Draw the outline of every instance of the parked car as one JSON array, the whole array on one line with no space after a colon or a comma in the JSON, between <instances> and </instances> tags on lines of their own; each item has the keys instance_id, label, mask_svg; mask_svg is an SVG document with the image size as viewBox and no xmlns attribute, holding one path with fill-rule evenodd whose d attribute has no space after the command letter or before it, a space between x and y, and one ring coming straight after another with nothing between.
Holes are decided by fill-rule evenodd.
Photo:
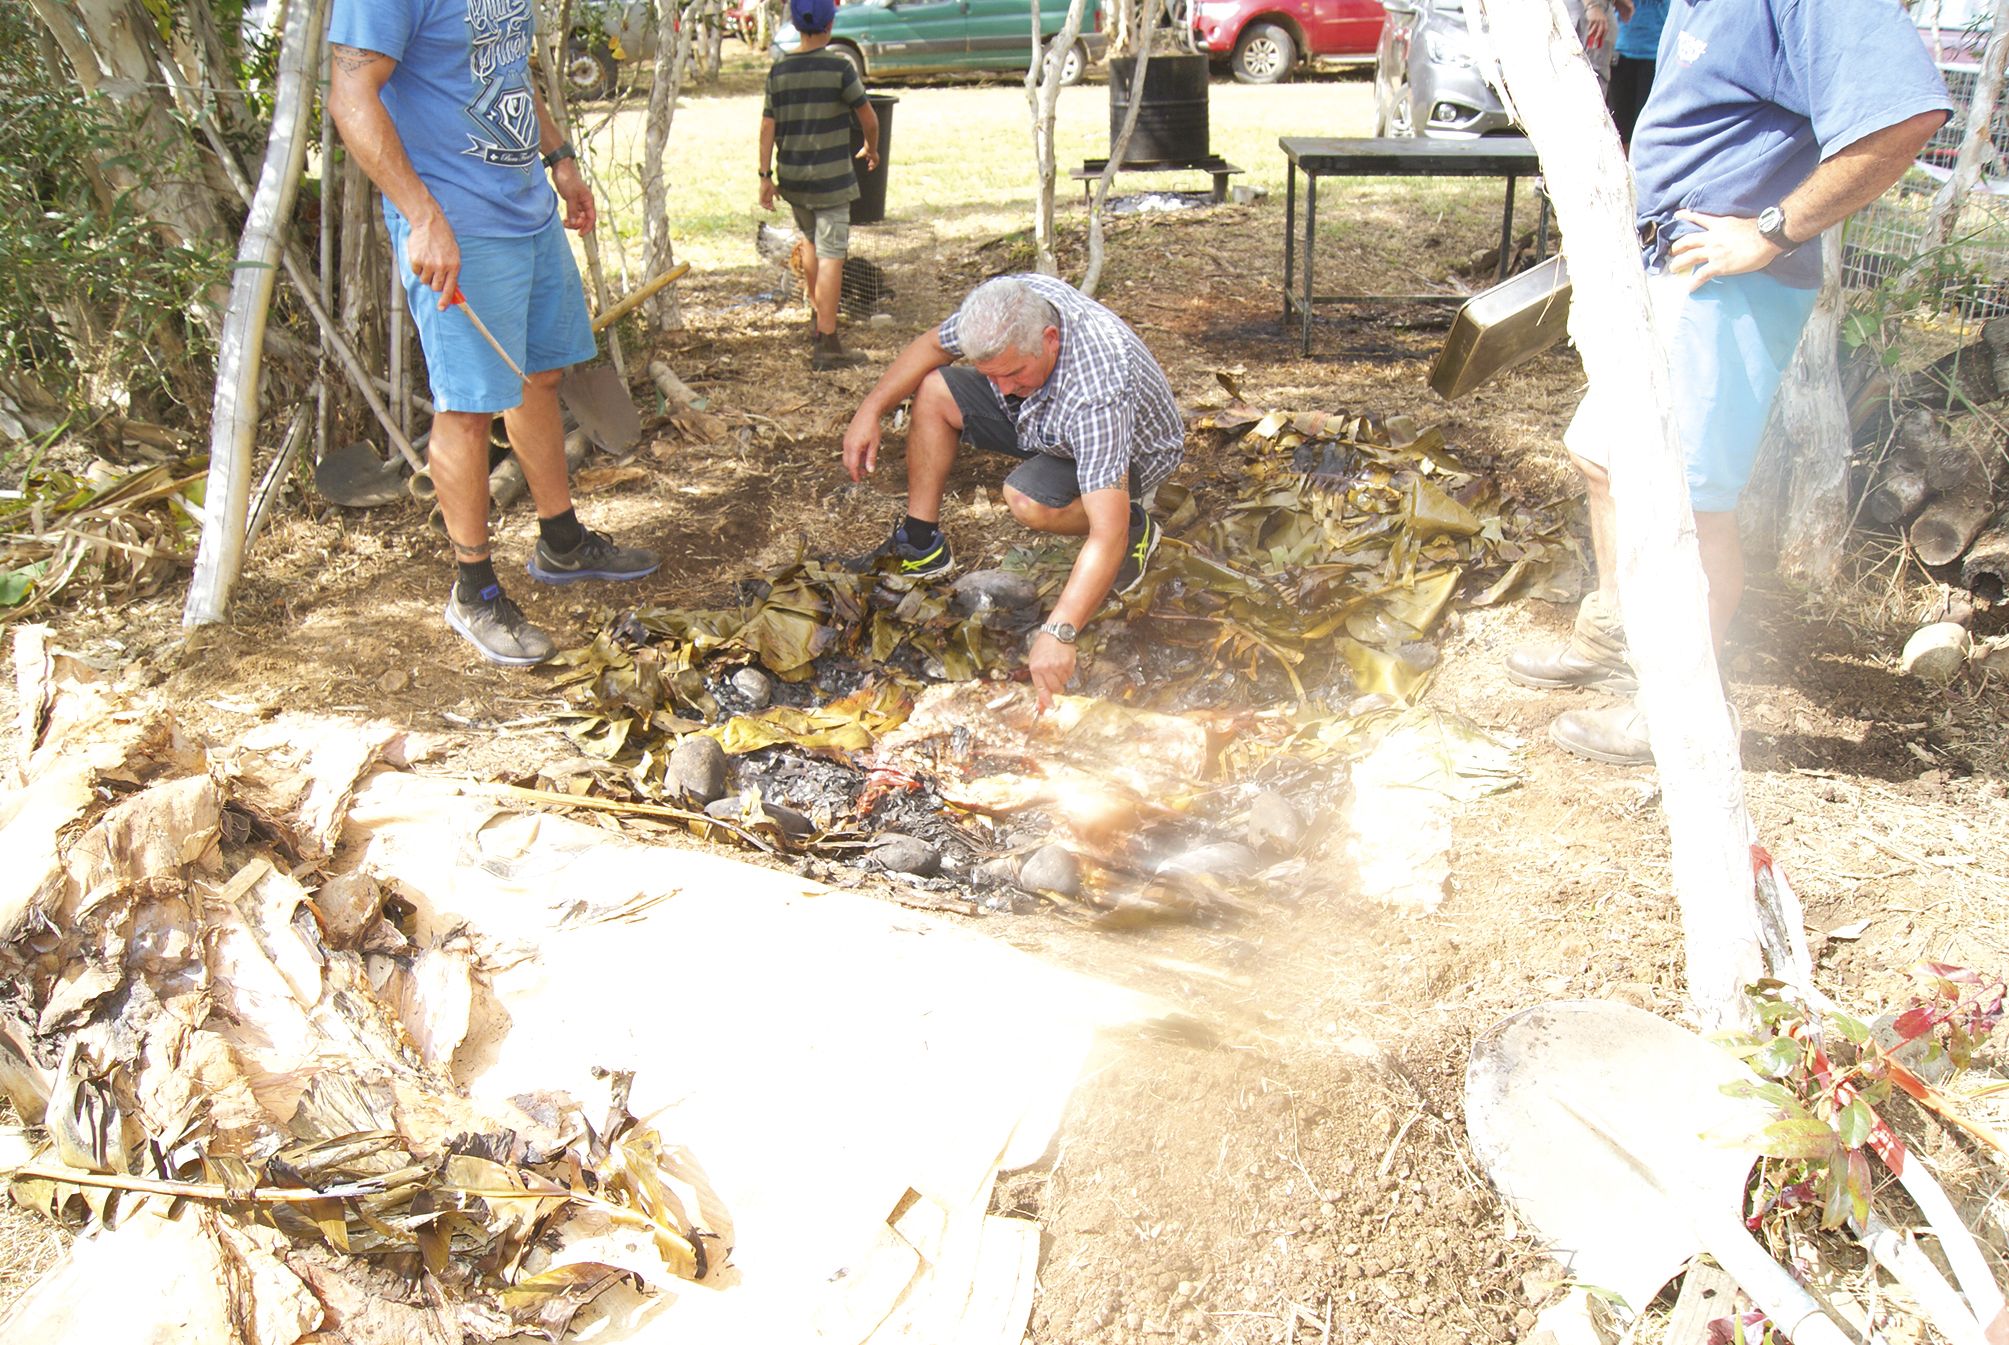
<instances>
[{"instance_id":1,"label":"parked car","mask_svg":"<svg viewBox=\"0 0 2009 1345\"><path fill-rule=\"evenodd\" d=\"M612 97L617 92L620 62L655 58L656 19L648 0L588 0L574 8L572 30L567 41L564 70L569 98L592 99Z\"/></svg>"},{"instance_id":2,"label":"parked car","mask_svg":"<svg viewBox=\"0 0 2009 1345\"><path fill-rule=\"evenodd\" d=\"M1479 48L1466 25L1463 0L1385 0L1386 17L1376 56L1376 135L1468 139L1490 134L1518 133L1506 108L1487 78L1491 57Z\"/></svg>"},{"instance_id":3,"label":"parked car","mask_svg":"<svg viewBox=\"0 0 2009 1345\"><path fill-rule=\"evenodd\" d=\"M1312 58L1372 60L1383 24L1382 0L1198 0L1193 9L1192 29L1195 45L1219 61L1226 61L1235 79L1243 83L1266 84L1287 79L1302 61Z\"/></svg>"},{"instance_id":4,"label":"parked car","mask_svg":"<svg viewBox=\"0 0 2009 1345\"><path fill-rule=\"evenodd\" d=\"M862 77L880 80L890 77L990 71L1025 71L1031 59L1028 9L1023 0L859 0L839 7L832 26L831 50L856 64ZM1080 81L1090 61L1102 58L1107 46L1100 0L1091 0L1084 13L1080 38L1061 57L1061 82L1068 86ZM1040 0L1042 42L1049 45L1064 25L1069 0ZM785 23L777 32L772 52L779 57L800 47L800 33Z\"/></svg>"}]
</instances>

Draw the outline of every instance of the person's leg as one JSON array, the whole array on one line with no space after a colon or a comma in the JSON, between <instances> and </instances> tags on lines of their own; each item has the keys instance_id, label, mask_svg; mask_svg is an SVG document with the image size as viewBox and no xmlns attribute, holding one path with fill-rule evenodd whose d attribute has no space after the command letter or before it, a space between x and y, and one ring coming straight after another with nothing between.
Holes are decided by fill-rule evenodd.
<instances>
[{"instance_id":1,"label":"person's leg","mask_svg":"<svg viewBox=\"0 0 2009 1345\"><path fill-rule=\"evenodd\" d=\"M580 524L572 504L564 446L564 429L558 391L566 366L593 358L597 350L576 265L562 227L555 218L535 239L534 264L524 308L526 331L520 404L505 416L505 426L539 519L539 538L526 569L539 582L566 583L587 579L630 580L655 572L660 557L646 549L621 546Z\"/></svg>"},{"instance_id":2,"label":"person's leg","mask_svg":"<svg viewBox=\"0 0 2009 1345\"><path fill-rule=\"evenodd\" d=\"M813 268L814 305L818 334L826 337L836 335L844 261L842 257L816 257Z\"/></svg>"},{"instance_id":3,"label":"person's leg","mask_svg":"<svg viewBox=\"0 0 2009 1345\"><path fill-rule=\"evenodd\" d=\"M910 517L939 525L945 483L956 459L965 423L964 412L941 369L928 374L913 398L906 441L908 497L907 512Z\"/></svg>"},{"instance_id":4,"label":"person's leg","mask_svg":"<svg viewBox=\"0 0 2009 1345\"><path fill-rule=\"evenodd\" d=\"M397 266L420 339L436 413L427 452L438 503L456 563L456 579L444 613L447 624L493 663L526 667L551 656L555 646L508 598L494 572L489 545L488 433L495 413L508 413L522 396L522 384L459 307L441 311L437 294L411 276L404 249L409 232L401 219L387 217ZM459 286L515 359L522 355L521 276L528 270L526 239L462 239Z\"/></svg>"},{"instance_id":5,"label":"person's leg","mask_svg":"<svg viewBox=\"0 0 2009 1345\"><path fill-rule=\"evenodd\" d=\"M1597 590L1614 614L1618 611L1615 511L1611 494L1609 475L1604 466L1572 453L1570 458L1585 482L1588 520L1590 528Z\"/></svg>"},{"instance_id":6,"label":"person's leg","mask_svg":"<svg viewBox=\"0 0 2009 1345\"><path fill-rule=\"evenodd\" d=\"M1707 598L1713 644L1719 653L1724 646L1729 627L1739 607L1745 581L1745 570L1737 515L1734 510L1726 512L1698 510L1694 512L1701 563L1708 586Z\"/></svg>"}]
</instances>

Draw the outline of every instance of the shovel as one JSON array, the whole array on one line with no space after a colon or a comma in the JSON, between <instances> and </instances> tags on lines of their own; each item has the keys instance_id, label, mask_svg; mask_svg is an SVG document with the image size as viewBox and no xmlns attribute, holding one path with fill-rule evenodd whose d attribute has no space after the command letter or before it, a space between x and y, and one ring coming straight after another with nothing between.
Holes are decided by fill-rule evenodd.
<instances>
[{"instance_id":1,"label":"shovel","mask_svg":"<svg viewBox=\"0 0 2009 1345\"><path fill-rule=\"evenodd\" d=\"M400 458L382 459L370 443L358 441L330 450L314 465L315 488L322 497L337 505L360 508L383 505L407 498L409 492L405 480L405 465Z\"/></svg>"},{"instance_id":2,"label":"shovel","mask_svg":"<svg viewBox=\"0 0 2009 1345\"><path fill-rule=\"evenodd\" d=\"M619 455L635 445L640 439L640 419L622 376L610 365L594 364L569 368L559 386L559 396L579 427L605 452ZM596 317L591 326L596 335L614 324L646 299L690 271L689 263L682 263L648 281Z\"/></svg>"},{"instance_id":3,"label":"shovel","mask_svg":"<svg viewBox=\"0 0 2009 1345\"><path fill-rule=\"evenodd\" d=\"M1746 1180L1758 1152L1756 1137L1777 1116L1770 1103L1725 1095L1723 1085L1757 1079L1740 1061L1699 1037L1636 1007L1606 1002L1565 1002L1537 1006L1501 1020L1474 1044L1466 1082L1466 1122L1473 1146L1496 1186L1580 1282L1615 1292L1635 1314L1698 1252L1708 1252L1795 1345L1850 1345L1850 1337L1823 1313L1811 1294L1753 1240L1742 1222Z\"/></svg>"}]
</instances>

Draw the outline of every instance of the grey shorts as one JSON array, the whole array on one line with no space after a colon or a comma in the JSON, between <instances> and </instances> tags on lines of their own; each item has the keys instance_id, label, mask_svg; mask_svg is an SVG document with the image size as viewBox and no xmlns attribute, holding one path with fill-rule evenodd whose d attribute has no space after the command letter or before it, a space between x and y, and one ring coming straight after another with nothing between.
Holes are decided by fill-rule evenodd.
<instances>
[{"instance_id":1,"label":"grey shorts","mask_svg":"<svg viewBox=\"0 0 2009 1345\"><path fill-rule=\"evenodd\" d=\"M1021 446L1014 417L991 381L969 365L955 364L939 370L963 417L961 443L981 449L1003 453L1020 460L1020 465L1007 476L1006 484L1037 503L1052 508L1064 508L1081 497L1075 461ZM1138 474L1135 462L1130 465L1128 487L1134 500L1138 495Z\"/></svg>"},{"instance_id":2,"label":"grey shorts","mask_svg":"<svg viewBox=\"0 0 2009 1345\"><path fill-rule=\"evenodd\" d=\"M850 228L850 205L846 204L812 209L789 202L798 231L813 242L816 256L821 259L843 259L847 257Z\"/></svg>"}]
</instances>

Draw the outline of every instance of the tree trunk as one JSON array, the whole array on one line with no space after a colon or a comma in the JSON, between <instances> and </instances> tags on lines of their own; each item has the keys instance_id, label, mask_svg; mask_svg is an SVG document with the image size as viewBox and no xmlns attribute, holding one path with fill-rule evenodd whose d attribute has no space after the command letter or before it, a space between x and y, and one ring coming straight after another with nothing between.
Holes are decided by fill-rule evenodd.
<instances>
[{"instance_id":1,"label":"tree trunk","mask_svg":"<svg viewBox=\"0 0 2009 1345\"><path fill-rule=\"evenodd\" d=\"M1542 170L1554 202L1575 287L1569 326L1593 384L1638 409L1636 435L1615 454L1609 468L1616 510L1622 608L1653 617L1628 623L1627 632L1660 777L1672 842L1675 890L1682 911L1689 995L1706 1029L1737 1024L1745 1018L1743 988L1763 974L1751 847L1736 750L1715 664L1700 564L1662 344L1641 336L1653 330L1637 243L1629 172L1585 53L1558 0L1481 0L1480 9L1518 118L1541 153Z\"/></svg>"},{"instance_id":2,"label":"tree trunk","mask_svg":"<svg viewBox=\"0 0 2009 1345\"><path fill-rule=\"evenodd\" d=\"M1927 246L1948 246L1952 241L1961 208L1978 183L1987 158L1992 154L1991 127L2003 80L2005 63L2009 63L2009 0L1996 0L1990 34L1967 115L1966 129L1951 176L1933 196L1922 237Z\"/></svg>"},{"instance_id":3,"label":"tree trunk","mask_svg":"<svg viewBox=\"0 0 2009 1345\"><path fill-rule=\"evenodd\" d=\"M680 25L678 0L660 0L656 58L647 110L643 166L645 275L662 274L675 263L667 206L664 159L676 102L689 55L690 27L688 12ZM677 290L673 287L644 306L658 330L680 329L683 323Z\"/></svg>"},{"instance_id":4,"label":"tree trunk","mask_svg":"<svg viewBox=\"0 0 2009 1345\"><path fill-rule=\"evenodd\" d=\"M265 159L242 239L220 341L202 536L183 618L185 627L208 624L222 619L242 563L253 454L259 415L258 387L266 319L308 141L307 126L320 41L326 26L326 0L289 0L279 55L273 121Z\"/></svg>"},{"instance_id":5,"label":"tree trunk","mask_svg":"<svg viewBox=\"0 0 2009 1345\"><path fill-rule=\"evenodd\" d=\"M1038 0L1030 0L1032 55L1024 82L1031 111L1037 191L1035 223L1036 268L1044 275L1058 275L1054 251L1055 215L1055 119L1064 54L1078 41L1085 0L1070 0L1063 27L1050 46L1057 59L1045 61L1046 48L1041 43L1041 6Z\"/></svg>"},{"instance_id":6,"label":"tree trunk","mask_svg":"<svg viewBox=\"0 0 2009 1345\"><path fill-rule=\"evenodd\" d=\"M1103 214L1114 179L1124 161L1142 106L1148 66L1156 30L1157 0L1150 0L1145 10L1124 119L1096 185L1087 224L1088 262L1080 288L1091 299L1096 294L1105 258Z\"/></svg>"},{"instance_id":7,"label":"tree trunk","mask_svg":"<svg viewBox=\"0 0 2009 1345\"><path fill-rule=\"evenodd\" d=\"M1839 576L1849 524L1849 478L1850 434L1836 355L1843 305L1841 278L1842 229L1838 224L1823 235L1823 278L1817 302L1784 379L1768 425L1768 437L1775 437L1786 462L1786 492L1778 559L1779 573L1803 587L1820 593L1830 590Z\"/></svg>"},{"instance_id":8,"label":"tree trunk","mask_svg":"<svg viewBox=\"0 0 2009 1345\"><path fill-rule=\"evenodd\" d=\"M556 22L550 31L540 34L546 102L561 137L570 140L571 118L564 74L563 55L559 35L570 31L571 0L560 0ZM596 313L606 312L610 301L599 244L599 221L596 217L595 226L581 235L587 266L587 274ZM619 375L625 379L625 359L618 332L608 332L609 351L613 365ZM576 146L582 174L586 173L587 146Z\"/></svg>"}]
</instances>

